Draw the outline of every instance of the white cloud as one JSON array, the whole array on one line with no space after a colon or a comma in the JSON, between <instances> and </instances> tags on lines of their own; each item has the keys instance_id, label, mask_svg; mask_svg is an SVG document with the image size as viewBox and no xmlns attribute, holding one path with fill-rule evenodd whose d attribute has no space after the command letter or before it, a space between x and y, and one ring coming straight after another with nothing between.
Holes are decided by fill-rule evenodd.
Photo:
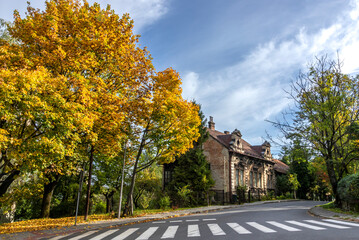
<instances>
[{"instance_id":1,"label":"white cloud","mask_svg":"<svg viewBox=\"0 0 359 240\"><path fill-rule=\"evenodd\" d=\"M143 28L152 24L163 16L167 13L168 9L167 5L169 1L167 0L115 0L117 1L109 0L90 0L91 3L96 2L100 4L103 9L109 4L111 5L111 9L114 9L117 14L121 15L125 13L129 13L131 18L135 21L134 26L135 32L139 32Z\"/></svg>"},{"instance_id":2,"label":"white cloud","mask_svg":"<svg viewBox=\"0 0 359 240\"><path fill-rule=\"evenodd\" d=\"M195 99L195 94L198 88L198 82L199 76L198 74L193 72L189 72L182 77L182 94L183 98L188 99L186 100L191 100Z\"/></svg>"},{"instance_id":3,"label":"white cloud","mask_svg":"<svg viewBox=\"0 0 359 240\"><path fill-rule=\"evenodd\" d=\"M210 81L210 87L192 89L191 95L196 96L202 104L205 114L214 116L216 124L220 130L231 130L239 128L248 139L258 139L258 136L251 135L251 133L258 134L261 130L265 136L265 130L271 127L270 124L266 124L263 120L268 119L274 120L291 103L283 89L289 89L290 82L294 80L300 70L306 70L307 63L312 61L314 57L326 54L330 57L336 57L337 51L344 62L343 71L347 73L359 72L359 1L353 1L353 10L343 13L334 24L315 33L308 33L304 27L300 28L295 36L284 41L273 40L259 46L243 59L244 60L211 75L198 77L195 73L190 73L196 77L196 84L201 87L204 82ZM252 144L261 144L257 142Z\"/></svg>"}]
</instances>

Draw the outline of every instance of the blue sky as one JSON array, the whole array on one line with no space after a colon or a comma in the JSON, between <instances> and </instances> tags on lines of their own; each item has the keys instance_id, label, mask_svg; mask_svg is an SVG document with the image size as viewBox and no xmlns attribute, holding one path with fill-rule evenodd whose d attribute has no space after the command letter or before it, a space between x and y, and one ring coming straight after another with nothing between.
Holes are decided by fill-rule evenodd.
<instances>
[{"instance_id":1,"label":"blue sky","mask_svg":"<svg viewBox=\"0 0 359 240\"><path fill-rule=\"evenodd\" d=\"M104 7L109 3L118 15L128 11L135 22L135 32L141 35L140 46L147 46L152 55L155 68L160 71L170 66L179 72L183 81L183 96L188 99L194 99L201 104L206 117L213 116L218 131L233 131L236 127L241 131L244 139L254 145L260 145L266 136L266 131L275 136L277 132L265 119L275 120L291 103L283 90L290 88L290 83L294 81L300 70L305 71L308 63L314 60L315 56L326 54L336 57L337 51L344 62L343 71L347 73L359 73L359 0L237 0L97 0ZM18 9L21 15L25 17L26 0L0 0L0 17L11 22L13 9ZM44 0L31 0L31 6L44 9ZM279 153L279 148L273 146L274 152Z\"/></svg>"}]
</instances>

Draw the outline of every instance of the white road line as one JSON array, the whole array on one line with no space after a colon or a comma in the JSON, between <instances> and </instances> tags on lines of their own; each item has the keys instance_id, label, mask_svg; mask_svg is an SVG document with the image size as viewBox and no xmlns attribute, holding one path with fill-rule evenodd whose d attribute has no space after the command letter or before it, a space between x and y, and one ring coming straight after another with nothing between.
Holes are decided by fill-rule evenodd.
<instances>
[{"instance_id":1,"label":"white road line","mask_svg":"<svg viewBox=\"0 0 359 240\"><path fill-rule=\"evenodd\" d=\"M209 219L203 219L203 221L215 221L216 219L217 218L213 218Z\"/></svg>"},{"instance_id":2,"label":"white road line","mask_svg":"<svg viewBox=\"0 0 359 240\"><path fill-rule=\"evenodd\" d=\"M227 223L228 227L229 226L238 233L241 234L251 234L251 232L246 229L238 224L236 223Z\"/></svg>"},{"instance_id":3,"label":"white road line","mask_svg":"<svg viewBox=\"0 0 359 240\"><path fill-rule=\"evenodd\" d=\"M182 220L173 220L169 222L173 223L179 223L184 221Z\"/></svg>"},{"instance_id":4,"label":"white road line","mask_svg":"<svg viewBox=\"0 0 359 240\"><path fill-rule=\"evenodd\" d=\"M77 236L69 239L73 240L77 240L88 236L97 232L99 232L97 230L95 231L90 231L78 236Z\"/></svg>"},{"instance_id":5,"label":"white road line","mask_svg":"<svg viewBox=\"0 0 359 240\"><path fill-rule=\"evenodd\" d=\"M178 226L169 226L161 238L162 239L170 238L174 238L178 228Z\"/></svg>"},{"instance_id":6,"label":"white road line","mask_svg":"<svg viewBox=\"0 0 359 240\"><path fill-rule=\"evenodd\" d=\"M326 228L319 227L303 223L296 221L286 221L286 222L296 225L307 228L315 230L325 230Z\"/></svg>"},{"instance_id":7,"label":"white road line","mask_svg":"<svg viewBox=\"0 0 359 240\"><path fill-rule=\"evenodd\" d=\"M349 222L341 221L330 219L323 219L323 221L331 222L340 224L345 225L359 227L359 224Z\"/></svg>"},{"instance_id":8,"label":"white road line","mask_svg":"<svg viewBox=\"0 0 359 240\"><path fill-rule=\"evenodd\" d=\"M299 229L295 228L279 223L275 221L267 221L267 223L268 223L282 229L289 231L302 231Z\"/></svg>"},{"instance_id":9,"label":"white road line","mask_svg":"<svg viewBox=\"0 0 359 240\"><path fill-rule=\"evenodd\" d=\"M67 237L73 233L69 234L68 234L55 237L49 239L52 240L59 240L63 238Z\"/></svg>"},{"instance_id":10,"label":"white road line","mask_svg":"<svg viewBox=\"0 0 359 240\"><path fill-rule=\"evenodd\" d=\"M90 240L90 239L93 240L100 240L108 236L117 231L119 230L117 229L113 229L115 230L109 230L100 234L100 235L95 236L89 239Z\"/></svg>"},{"instance_id":11,"label":"white road line","mask_svg":"<svg viewBox=\"0 0 359 240\"><path fill-rule=\"evenodd\" d=\"M199 237L200 235L199 229L198 225L188 225L188 232L187 236L190 237Z\"/></svg>"},{"instance_id":12,"label":"white road line","mask_svg":"<svg viewBox=\"0 0 359 240\"><path fill-rule=\"evenodd\" d=\"M198 219L188 219L190 220L186 220L186 222L198 222L200 220Z\"/></svg>"},{"instance_id":13,"label":"white road line","mask_svg":"<svg viewBox=\"0 0 359 240\"><path fill-rule=\"evenodd\" d=\"M226 233L220 228L218 224L207 224L213 235L217 236L218 235L226 235Z\"/></svg>"},{"instance_id":14,"label":"white road line","mask_svg":"<svg viewBox=\"0 0 359 240\"><path fill-rule=\"evenodd\" d=\"M348 229L351 227L337 225L328 223L326 223L314 220L303 220L310 223L321 225L324 226L326 226L339 229Z\"/></svg>"},{"instance_id":15,"label":"white road line","mask_svg":"<svg viewBox=\"0 0 359 240\"><path fill-rule=\"evenodd\" d=\"M265 233L272 233L276 232L275 230L268 228L262 225L255 222L245 222L249 225Z\"/></svg>"},{"instance_id":16,"label":"white road line","mask_svg":"<svg viewBox=\"0 0 359 240\"><path fill-rule=\"evenodd\" d=\"M129 229L117 236L112 239L113 240L122 240L129 236L133 233L139 229L140 228L131 228Z\"/></svg>"},{"instance_id":17,"label":"white road line","mask_svg":"<svg viewBox=\"0 0 359 240\"><path fill-rule=\"evenodd\" d=\"M146 240L153 235L158 228L159 227L151 227L149 228L137 238L135 239L138 240Z\"/></svg>"},{"instance_id":18,"label":"white road line","mask_svg":"<svg viewBox=\"0 0 359 240\"><path fill-rule=\"evenodd\" d=\"M157 222L152 222L153 224L166 223L166 221L155 221Z\"/></svg>"}]
</instances>

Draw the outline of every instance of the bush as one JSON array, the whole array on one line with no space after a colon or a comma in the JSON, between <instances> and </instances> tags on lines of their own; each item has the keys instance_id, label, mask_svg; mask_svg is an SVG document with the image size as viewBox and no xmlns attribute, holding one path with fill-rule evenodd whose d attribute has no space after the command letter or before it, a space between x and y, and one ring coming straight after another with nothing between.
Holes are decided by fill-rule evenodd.
<instances>
[{"instance_id":1,"label":"bush","mask_svg":"<svg viewBox=\"0 0 359 240\"><path fill-rule=\"evenodd\" d=\"M164 196L160 198L158 202L160 208L164 210L165 209L166 209L170 207L170 200L169 196Z\"/></svg>"},{"instance_id":2,"label":"bush","mask_svg":"<svg viewBox=\"0 0 359 240\"><path fill-rule=\"evenodd\" d=\"M341 180L339 181L338 186L338 192L341 199L343 203L342 207L346 210L350 210L359 211L359 174L353 174L345 177Z\"/></svg>"}]
</instances>

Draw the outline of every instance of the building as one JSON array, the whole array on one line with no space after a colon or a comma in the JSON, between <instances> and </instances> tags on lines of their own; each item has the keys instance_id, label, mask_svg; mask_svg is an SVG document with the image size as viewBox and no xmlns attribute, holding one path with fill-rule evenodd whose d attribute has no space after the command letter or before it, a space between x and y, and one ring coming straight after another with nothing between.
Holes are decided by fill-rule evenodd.
<instances>
[{"instance_id":1,"label":"building","mask_svg":"<svg viewBox=\"0 0 359 240\"><path fill-rule=\"evenodd\" d=\"M231 133L227 131L222 132L215 130L215 124L211 116L208 125L209 139L203 144L204 153L210 165L212 176L215 181L214 191L218 193L222 193L222 201L227 202L235 201L236 195L236 189L238 185L245 186L250 190L252 194L261 195L265 194L271 190L275 191L276 174L284 174L288 171L289 167L280 161L272 158L271 151L271 145L266 140L262 145L256 146L251 145L243 139L240 131L236 129Z\"/></svg>"}]
</instances>

